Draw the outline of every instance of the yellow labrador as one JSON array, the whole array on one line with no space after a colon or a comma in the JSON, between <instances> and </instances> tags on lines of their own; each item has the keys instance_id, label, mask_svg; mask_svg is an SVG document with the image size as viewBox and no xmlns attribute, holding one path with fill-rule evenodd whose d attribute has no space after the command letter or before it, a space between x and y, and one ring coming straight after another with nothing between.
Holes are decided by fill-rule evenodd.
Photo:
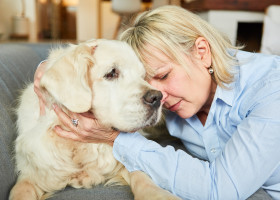
<instances>
[{"instance_id":1,"label":"yellow labrador","mask_svg":"<svg viewBox=\"0 0 280 200\"><path fill-rule=\"evenodd\" d=\"M31 84L25 89L20 99L20 104L17 111L18 119L17 123L18 129L18 135L15 146L16 152L16 165L19 176L16 184L11 191L9 200L27 200L44 199L55 192L64 188L69 185L75 188L88 188L103 183L129 184L136 199L179 199L170 193L156 186L147 175L141 172L129 173L120 162L114 159L111 146L104 144L82 143L59 137L51 129L56 125L61 125L53 110L48 108L54 103L58 104L65 112L70 111L79 113L91 111L104 127L130 132L157 123L161 114L161 108L160 101L163 95L158 91L154 90L148 83L144 81L145 71L143 66L130 46L123 42L104 40L95 40L77 45L71 45L67 47L54 50L50 53L46 70L41 80L40 84L43 90L47 103L46 115L40 117L38 99Z\"/></svg>"}]
</instances>

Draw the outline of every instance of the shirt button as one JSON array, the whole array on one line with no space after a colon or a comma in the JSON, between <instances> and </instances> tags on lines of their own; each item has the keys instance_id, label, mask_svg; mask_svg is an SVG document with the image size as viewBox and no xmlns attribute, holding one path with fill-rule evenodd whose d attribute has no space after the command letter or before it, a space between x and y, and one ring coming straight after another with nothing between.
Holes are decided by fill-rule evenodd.
<instances>
[{"instance_id":1,"label":"shirt button","mask_svg":"<svg viewBox=\"0 0 280 200\"><path fill-rule=\"evenodd\" d=\"M214 154L215 152L216 154L216 149L214 148L213 148L209 151Z\"/></svg>"}]
</instances>

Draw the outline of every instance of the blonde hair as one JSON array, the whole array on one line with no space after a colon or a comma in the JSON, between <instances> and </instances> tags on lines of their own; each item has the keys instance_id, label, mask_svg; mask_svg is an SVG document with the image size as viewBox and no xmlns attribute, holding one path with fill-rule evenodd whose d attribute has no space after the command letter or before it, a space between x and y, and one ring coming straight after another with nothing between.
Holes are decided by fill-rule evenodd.
<instances>
[{"instance_id":1,"label":"blonde hair","mask_svg":"<svg viewBox=\"0 0 280 200\"><path fill-rule=\"evenodd\" d=\"M182 57L182 52L189 55L198 37L204 37L208 42L211 50L212 58L212 67L214 71L214 79L218 85L225 88L225 84L229 83L233 81L232 66L236 64L235 56L230 55L229 50L231 49L236 50L240 48L232 45L229 40L209 24L198 16L182 8L175 6L163 6L156 9L141 13L134 21L131 27L124 31L120 37L121 40L127 42L134 50L146 68L148 74L152 75L152 72L146 61L154 55L146 47L150 45L156 48L168 57L178 63L187 68Z\"/></svg>"}]
</instances>

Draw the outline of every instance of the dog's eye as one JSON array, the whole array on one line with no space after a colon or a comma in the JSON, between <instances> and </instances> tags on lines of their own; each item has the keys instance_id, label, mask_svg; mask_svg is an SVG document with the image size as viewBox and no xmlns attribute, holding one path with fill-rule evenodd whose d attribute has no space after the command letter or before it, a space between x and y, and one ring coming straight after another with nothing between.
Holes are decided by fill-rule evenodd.
<instances>
[{"instance_id":1,"label":"dog's eye","mask_svg":"<svg viewBox=\"0 0 280 200\"><path fill-rule=\"evenodd\" d=\"M119 71L115 68L113 68L109 73L105 74L105 76L104 77L109 80L112 80L118 78L119 74Z\"/></svg>"}]
</instances>

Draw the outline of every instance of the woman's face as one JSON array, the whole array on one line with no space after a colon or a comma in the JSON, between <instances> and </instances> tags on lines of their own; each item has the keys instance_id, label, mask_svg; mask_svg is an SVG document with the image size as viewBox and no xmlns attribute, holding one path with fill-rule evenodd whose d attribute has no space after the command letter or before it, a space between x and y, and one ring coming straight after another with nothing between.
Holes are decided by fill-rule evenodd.
<instances>
[{"instance_id":1,"label":"woman's face","mask_svg":"<svg viewBox=\"0 0 280 200\"><path fill-rule=\"evenodd\" d=\"M214 95L214 91L216 87L213 87L213 82L211 76L208 71L211 64L211 57L210 59L210 63L204 60L199 58L201 54L197 55L199 56L193 55L191 60L189 56L184 55L186 64L187 64L188 72L181 66L177 64L171 60L157 49L151 47L151 52L153 52L153 58L147 61L148 63L155 72L155 74L152 79L148 80L150 84L162 92L163 96L162 102L164 107L169 110L177 113L180 117L184 118L188 118L192 116L201 111L204 111L208 113Z\"/></svg>"}]
</instances>

